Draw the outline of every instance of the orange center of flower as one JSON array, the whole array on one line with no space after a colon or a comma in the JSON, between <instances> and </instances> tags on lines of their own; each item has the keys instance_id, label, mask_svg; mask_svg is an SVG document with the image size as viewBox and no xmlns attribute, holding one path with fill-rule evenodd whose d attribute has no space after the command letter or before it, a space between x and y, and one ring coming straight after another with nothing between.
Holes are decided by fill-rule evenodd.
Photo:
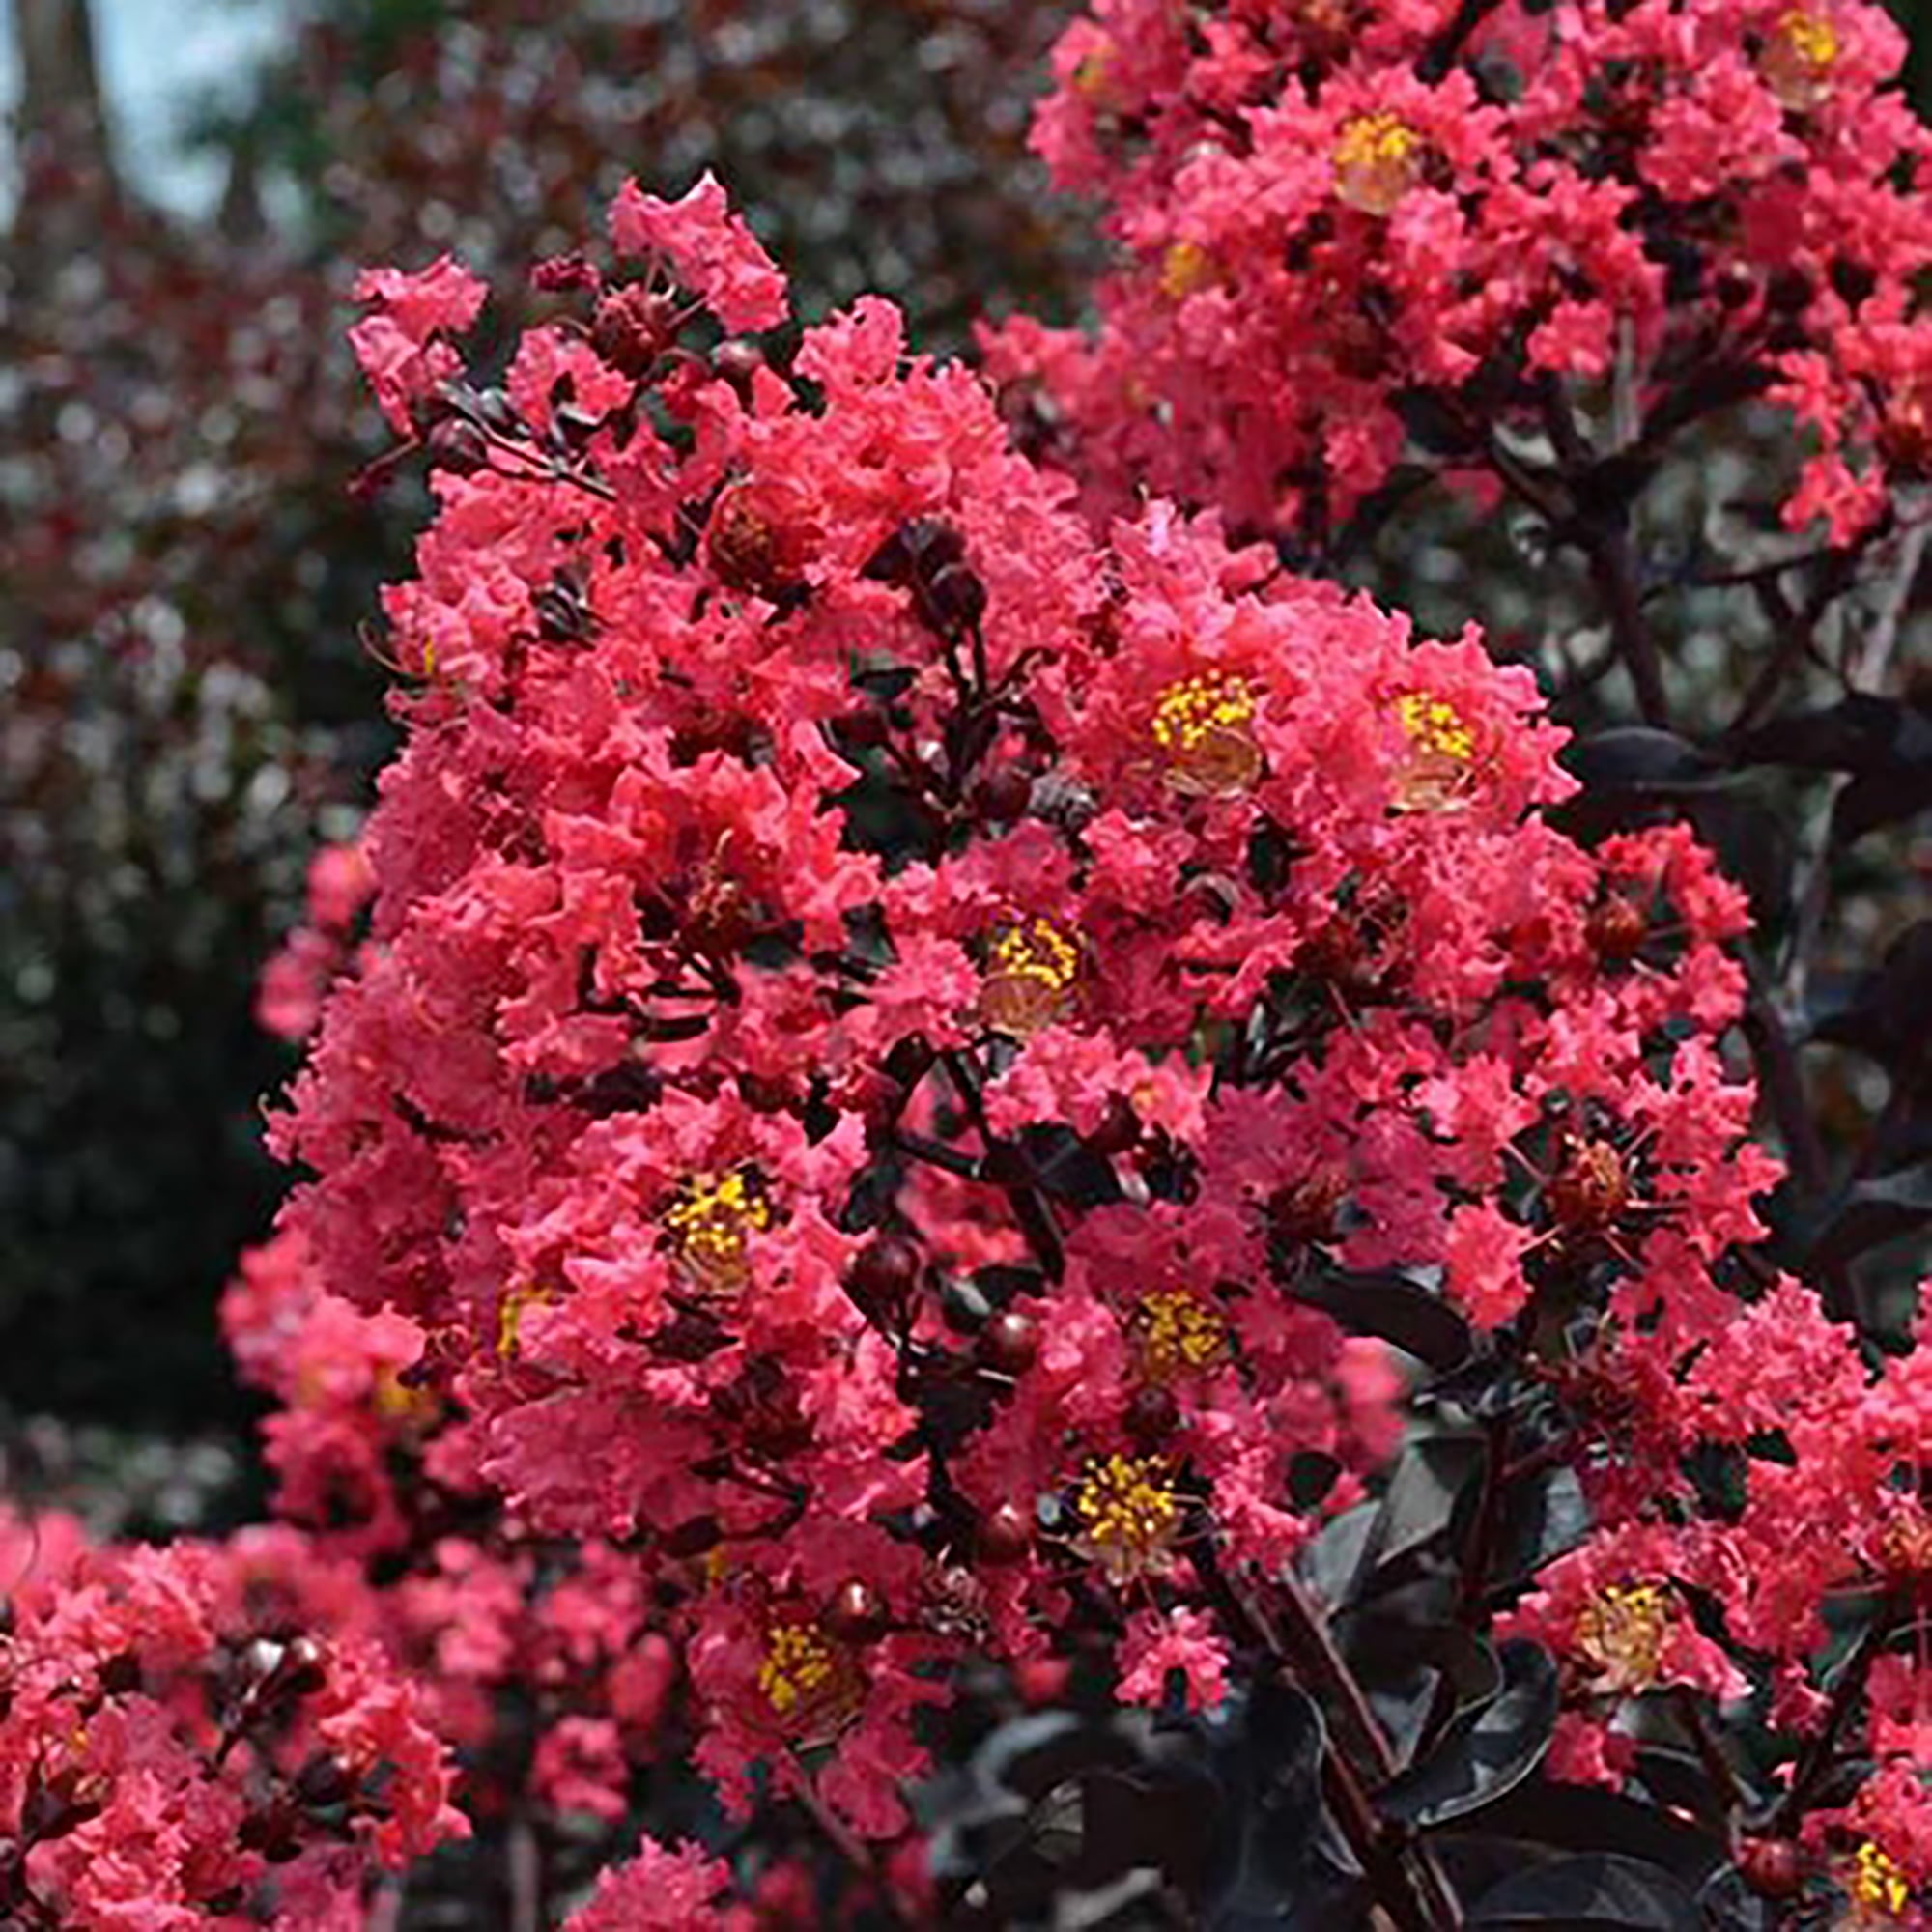
<instances>
[{"instance_id":1,"label":"orange center of flower","mask_svg":"<svg viewBox=\"0 0 1932 1932\"><path fill-rule=\"evenodd\" d=\"M1632 1199L1632 1185L1626 1163L1617 1149L1607 1141L1572 1138L1565 1147L1561 1162L1548 1188L1548 1206L1560 1224L1577 1233L1602 1232L1612 1226Z\"/></svg>"},{"instance_id":2,"label":"orange center of flower","mask_svg":"<svg viewBox=\"0 0 1932 1932\"><path fill-rule=\"evenodd\" d=\"M1422 136L1394 113L1379 111L1349 119L1340 129L1333 156L1336 194L1347 206L1379 217L1392 212L1418 178L1426 150Z\"/></svg>"},{"instance_id":3,"label":"orange center of flower","mask_svg":"<svg viewBox=\"0 0 1932 1932\"><path fill-rule=\"evenodd\" d=\"M1104 43L1094 47L1079 59L1072 71L1071 84L1073 91L1084 99L1096 102L1111 90L1117 63L1115 50L1111 43Z\"/></svg>"},{"instance_id":4,"label":"orange center of flower","mask_svg":"<svg viewBox=\"0 0 1932 1932\"><path fill-rule=\"evenodd\" d=\"M1169 779L1175 789L1197 796L1233 797L1249 791L1261 775L1264 760L1252 728L1258 706L1246 680L1222 670L1210 670L1178 681L1161 693L1153 712L1151 734L1166 759Z\"/></svg>"},{"instance_id":5,"label":"orange center of flower","mask_svg":"<svg viewBox=\"0 0 1932 1932\"><path fill-rule=\"evenodd\" d=\"M996 931L988 946L979 1003L981 1021L996 1031L1023 1040L1060 1018L1066 1009L1079 968L1079 949L1047 919L1036 917L1007 924Z\"/></svg>"},{"instance_id":6,"label":"orange center of flower","mask_svg":"<svg viewBox=\"0 0 1932 1932\"><path fill-rule=\"evenodd\" d=\"M1593 1665L1600 1688L1619 1694L1642 1690L1657 1681L1672 1619L1672 1600L1667 1585L1651 1582L1628 1585L1610 1585L1598 1592L1584 1607L1577 1624L1576 1640L1579 1652Z\"/></svg>"},{"instance_id":7,"label":"orange center of flower","mask_svg":"<svg viewBox=\"0 0 1932 1932\"><path fill-rule=\"evenodd\" d=\"M1182 240L1171 245L1163 257L1160 279L1161 292L1170 299L1178 301L1208 286L1215 280L1217 271L1213 258L1208 249L1196 242Z\"/></svg>"},{"instance_id":8,"label":"orange center of flower","mask_svg":"<svg viewBox=\"0 0 1932 1932\"><path fill-rule=\"evenodd\" d=\"M1082 1554L1100 1563L1111 1580L1120 1583L1167 1569L1171 1548L1182 1525L1184 1512L1166 1459L1156 1456L1128 1456L1118 1452L1090 1461L1076 1489L1072 1508L1082 1529L1074 1547Z\"/></svg>"},{"instance_id":9,"label":"orange center of flower","mask_svg":"<svg viewBox=\"0 0 1932 1932\"><path fill-rule=\"evenodd\" d=\"M1932 1516L1915 1494L1887 1491L1881 1496L1882 1519L1866 1547L1866 1553L1876 1568L1899 1581L1932 1575Z\"/></svg>"},{"instance_id":10,"label":"orange center of flower","mask_svg":"<svg viewBox=\"0 0 1932 1932\"><path fill-rule=\"evenodd\" d=\"M1780 104L1795 113L1815 109L1832 92L1832 72L1843 52L1839 34L1829 18L1793 9L1780 18L1759 62L1764 78Z\"/></svg>"},{"instance_id":11,"label":"orange center of flower","mask_svg":"<svg viewBox=\"0 0 1932 1932\"><path fill-rule=\"evenodd\" d=\"M374 1406L381 1417L408 1429L426 1427L438 1418L441 1405L439 1397L431 1390L412 1386L401 1380L398 1370L392 1366L384 1366L376 1375L373 1386Z\"/></svg>"},{"instance_id":12,"label":"orange center of flower","mask_svg":"<svg viewBox=\"0 0 1932 1932\"><path fill-rule=\"evenodd\" d=\"M1151 1380L1167 1381L1212 1366L1227 1354L1228 1326L1221 1314L1189 1290L1159 1290L1143 1296L1131 1312L1131 1327L1143 1370Z\"/></svg>"},{"instance_id":13,"label":"orange center of flower","mask_svg":"<svg viewBox=\"0 0 1932 1932\"><path fill-rule=\"evenodd\" d=\"M751 1236L772 1226L772 1209L754 1171L739 1168L722 1174L698 1173L688 1178L661 1219L688 1285L705 1294L732 1294L742 1290L750 1279L749 1244Z\"/></svg>"}]
</instances>

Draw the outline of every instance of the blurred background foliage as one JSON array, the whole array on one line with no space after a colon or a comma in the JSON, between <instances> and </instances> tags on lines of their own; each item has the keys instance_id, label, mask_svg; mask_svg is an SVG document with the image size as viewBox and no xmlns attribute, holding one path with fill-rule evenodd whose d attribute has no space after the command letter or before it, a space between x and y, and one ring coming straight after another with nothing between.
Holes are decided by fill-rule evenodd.
<instances>
[{"instance_id":1,"label":"blurred background foliage","mask_svg":"<svg viewBox=\"0 0 1932 1932\"><path fill-rule=\"evenodd\" d=\"M265 1229L280 1180L258 1148L259 1103L293 1065L251 1017L255 967L298 911L304 863L318 841L349 833L386 747L379 674L357 640L378 582L405 569L415 484L366 497L350 486L385 439L344 353L349 287L359 265L462 254L514 305L524 266L576 245L624 174L677 191L706 166L727 179L812 316L871 288L903 301L924 346L961 348L976 315L1023 305L1052 321L1072 320L1096 252L1076 210L1052 201L1024 148L1028 110L1072 0L226 0L251 52L211 88L176 99L166 166L192 164L219 189L191 211L166 205L153 154L132 166L96 36L146 1L0 0L12 75L11 206L0 221L0 1417L61 1416L82 1432L5 1431L12 1467L58 1482L107 1455L92 1426L216 1438L245 1419L214 1332L213 1301L240 1248ZM1480 611L1502 637L1549 631L1562 611L1500 528L1472 533L1448 524L1433 542L1381 546L1354 571L1441 630ZM166 1526L195 1507L178 1473L128 1486L137 1523ZM1916 41L1909 84L1932 110L1932 6L1891 0ZM1703 673L1721 686L1739 676L1717 613ZM1684 484L1690 497L1735 487L1718 464ZM206 1486L227 1480L220 1454L196 1452Z\"/></svg>"}]
</instances>

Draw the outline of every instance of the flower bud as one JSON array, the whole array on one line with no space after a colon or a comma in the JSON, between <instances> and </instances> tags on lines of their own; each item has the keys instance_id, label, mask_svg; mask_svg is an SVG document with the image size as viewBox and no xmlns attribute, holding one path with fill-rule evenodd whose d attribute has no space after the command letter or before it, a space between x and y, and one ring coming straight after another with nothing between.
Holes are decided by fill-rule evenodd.
<instances>
[{"instance_id":1,"label":"flower bud","mask_svg":"<svg viewBox=\"0 0 1932 1932\"><path fill-rule=\"evenodd\" d=\"M705 1555L722 1541L722 1530L716 1517L703 1515L689 1520L666 1533L662 1540L662 1547L667 1554L674 1558L686 1559Z\"/></svg>"},{"instance_id":2,"label":"flower bud","mask_svg":"<svg viewBox=\"0 0 1932 1932\"><path fill-rule=\"evenodd\" d=\"M1137 1389L1127 1405L1123 1424L1129 1435L1144 1448L1163 1445L1180 1424L1181 1413L1178 1400L1167 1387L1151 1382Z\"/></svg>"},{"instance_id":3,"label":"flower bud","mask_svg":"<svg viewBox=\"0 0 1932 1932\"><path fill-rule=\"evenodd\" d=\"M1037 1323L1028 1315L1016 1309L1006 1309L992 1316L979 1335L976 1347L977 1356L986 1367L1005 1375L1015 1377L1023 1375L1037 1358L1039 1344Z\"/></svg>"},{"instance_id":4,"label":"flower bud","mask_svg":"<svg viewBox=\"0 0 1932 1932\"><path fill-rule=\"evenodd\" d=\"M819 1620L826 1634L839 1642L855 1646L870 1645L884 1636L892 1625L888 1607L881 1595L862 1578L850 1577L833 1595Z\"/></svg>"},{"instance_id":5,"label":"flower bud","mask_svg":"<svg viewBox=\"0 0 1932 1932\"><path fill-rule=\"evenodd\" d=\"M1032 797L1032 778L1018 766L1009 765L987 775L973 788L972 803L980 816L998 822L1012 822L1024 815Z\"/></svg>"},{"instance_id":6,"label":"flower bud","mask_svg":"<svg viewBox=\"0 0 1932 1932\"><path fill-rule=\"evenodd\" d=\"M981 1561L996 1565L1007 1565L1024 1560L1033 1546L1034 1525L1030 1515L1012 1503L1003 1503L984 1515L979 1522L975 1539L976 1552Z\"/></svg>"},{"instance_id":7,"label":"flower bud","mask_svg":"<svg viewBox=\"0 0 1932 1932\"><path fill-rule=\"evenodd\" d=\"M319 1751L305 1762L295 1777L293 1787L296 1796L306 1805L323 1808L346 1803L354 1791L355 1781L346 1766L336 1756Z\"/></svg>"},{"instance_id":8,"label":"flower bud","mask_svg":"<svg viewBox=\"0 0 1932 1932\"><path fill-rule=\"evenodd\" d=\"M1098 1125L1087 1137L1088 1146L1096 1153L1106 1158L1128 1151L1141 1138L1142 1124L1131 1103L1123 1094L1111 1094Z\"/></svg>"},{"instance_id":9,"label":"flower bud","mask_svg":"<svg viewBox=\"0 0 1932 1932\"><path fill-rule=\"evenodd\" d=\"M756 343L742 338L722 342L713 353L711 360L714 373L731 385L743 401L749 402L755 373L766 366L766 356Z\"/></svg>"},{"instance_id":10,"label":"flower bud","mask_svg":"<svg viewBox=\"0 0 1932 1932\"><path fill-rule=\"evenodd\" d=\"M1738 1867L1747 1885L1761 1896L1778 1901L1795 1898L1803 1889L1805 1877L1805 1861L1798 1844L1786 1838L1754 1838L1746 1840L1738 1855Z\"/></svg>"},{"instance_id":11,"label":"flower bud","mask_svg":"<svg viewBox=\"0 0 1932 1932\"><path fill-rule=\"evenodd\" d=\"M430 463L435 468L459 476L471 476L489 469L491 460L490 446L484 433L475 423L460 417L448 417L437 422L427 435L425 445Z\"/></svg>"},{"instance_id":12,"label":"flower bud","mask_svg":"<svg viewBox=\"0 0 1932 1932\"><path fill-rule=\"evenodd\" d=\"M856 1257L847 1278L847 1291L858 1307L867 1315L893 1321L902 1315L917 1288L923 1260L916 1244L898 1236L880 1236Z\"/></svg>"},{"instance_id":13,"label":"flower bud","mask_svg":"<svg viewBox=\"0 0 1932 1932\"><path fill-rule=\"evenodd\" d=\"M606 293L597 303L591 327L592 343L598 354L621 373L634 378L643 378L675 332L677 310L676 298L668 293L639 283Z\"/></svg>"}]
</instances>

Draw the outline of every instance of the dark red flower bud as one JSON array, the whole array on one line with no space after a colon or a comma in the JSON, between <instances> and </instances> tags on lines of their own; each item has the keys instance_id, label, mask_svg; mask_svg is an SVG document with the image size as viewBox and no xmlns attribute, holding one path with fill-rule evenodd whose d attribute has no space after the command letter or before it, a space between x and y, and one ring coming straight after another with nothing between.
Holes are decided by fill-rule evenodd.
<instances>
[{"instance_id":1,"label":"dark red flower bud","mask_svg":"<svg viewBox=\"0 0 1932 1932\"><path fill-rule=\"evenodd\" d=\"M273 1672L277 1685L287 1695L299 1697L322 1688L326 1681L325 1658L321 1647L307 1635L298 1635L290 1639Z\"/></svg>"},{"instance_id":2,"label":"dark red flower bud","mask_svg":"<svg viewBox=\"0 0 1932 1932\"><path fill-rule=\"evenodd\" d=\"M1039 1344L1037 1323L1028 1315L1016 1309L1005 1309L991 1317L980 1331L976 1346L977 1356L985 1366L1002 1374L1016 1377L1023 1375L1037 1358Z\"/></svg>"},{"instance_id":3,"label":"dark red flower bud","mask_svg":"<svg viewBox=\"0 0 1932 1932\"><path fill-rule=\"evenodd\" d=\"M623 374L641 379L675 335L677 305L674 296L639 283L605 293L597 303L591 326L591 342L599 355Z\"/></svg>"},{"instance_id":4,"label":"dark red flower bud","mask_svg":"<svg viewBox=\"0 0 1932 1932\"><path fill-rule=\"evenodd\" d=\"M98 1676L100 1690L109 1697L138 1690L142 1682L142 1669L138 1654L128 1650L104 1661L99 1668Z\"/></svg>"},{"instance_id":5,"label":"dark red flower bud","mask_svg":"<svg viewBox=\"0 0 1932 1932\"><path fill-rule=\"evenodd\" d=\"M1032 777L1018 766L1008 765L986 775L974 788L972 802L980 816L996 822L1010 823L1024 815L1031 801L1033 786Z\"/></svg>"},{"instance_id":6,"label":"dark red flower bud","mask_svg":"<svg viewBox=\"0 0 1932 1932\"><path fill-rule=\"evenodd\" d=\"M305 1762L293 1780L294 1793L305 1805L327 1807L345 1803L354 1791L355 1781L347 1768L335 1757L327 1753L317 1753Z\"/></svg>"},{"instance_id":7,"label":"dark red flower bud","mask_svg":"<svg viewBox=\"0 0 1932 1932\"><path fill-rule=\"evenodd\" d=\"M1169 1389L1158 1384L1148 1384L1137 1389L1128 1404L1124 1417L1124 1425L1129 1435L1144 1448L1157 1447L1165 1443L1179 1425L1182 1416L1178 1401Z\"/></svg>"},{"instance_id":8,"label":"dark red flower bud","mask_svg":"<svg viewBox=\"0 0 1932 1932\"><path fill-rule=\"evenodd\" d=\"M819 1619L826 1634L838 1641L856 1647L877 1642L892 1628L888 1606L879 1593L860 1577L852 1577L843 1582L831 1598Z\"/></svg>"},{"instance_id":9,"label":"dark red flower bud","mask_svg":"<svg viewBox=\"0 0 1932 1932\"><path fill-rule=\"evenodd\" d=\"M1629 960L1639 952L1648 936L1649 921L1643 909L1626 897L1617 895L1593 909L1586 923L1587 936L1592 947L1603 957L1609 960Z\"/></svg>"},{"instance_id":10,"label":"dark red flower bud","mask_svg":"<svg viewBox=\"0 0 1932 1932\"><path fill-rule=\"evenodd\" d=\"M742 339L732 339L720 344L712 355L712 366L716 375L728 383L744 401L749 402L754 374L766 366L766 356L756 343Z\"/></svg>"},{"instance_id":11,"label":"dark red flower bud","mask_svg":"<svg viewBox=\"0 0 1932 1932\"><path fill-rule=\"evenodd\" d=\"M896 1235L880 1236L855 1258L847 1278L847 1292L861 1311L882 1319L895 1320L903 1313L917 1288L923 1265L923 1255L915 1243Z\"/></svg>"},{"instance_id":12,"label":"dark red flower bud","mask_svg":"<svg viewBox=\"0 0 1932 1932\"><path fill-rule=\"evenodd\" d=\"M1023 1561L1033 1548L1034 1524L1031 1515L1014 1504L1005 1502L983 1516L977 1527L976 1551L980 1560L993 1565L1005 1565Z\"/></svg>"},{"instance_id":13,"label":"dark red flower bud","mask_svg":"<svg viewBox=\"0 0 1932 1932\"><path fill-rule=\"evenodd\" d=\"M1110 1157L1129 1151L1141 1138L1142 1124L1131 1103L1122 1095L1117 1094L1110 1097L1098 1125L1087 1138L1089 1147L1103 1157Z\"/></svg>"},{"instance_id":14,"label":"dark red flower bud","mask_svg":"<svg viewBox=\"0 0 1932 1932\"><path fill-rule=\"evenodd\" d=\"M1776 1900L1795 1898L1804 1888L1806 1874L1805 1859L1797 1843L1785 1838L1756 1838L1747 1840L1739 1853L1738 1865L1747 1885L1761 1896Z\"/></svg>"},{"instance_id":15,"label":"dark red flower bud","mask_svg":"<svg viewBox=\"0 0 1932 1932\"><path fill-rule=\"evenodd\" d=\"M694 1558L707 1553L723 1540L721 1527L715 1516L703 1515L689 1520L677 1525L663 1537L662 1546L667 1554L679 1559Z\"/></svg>"}]
</instances>

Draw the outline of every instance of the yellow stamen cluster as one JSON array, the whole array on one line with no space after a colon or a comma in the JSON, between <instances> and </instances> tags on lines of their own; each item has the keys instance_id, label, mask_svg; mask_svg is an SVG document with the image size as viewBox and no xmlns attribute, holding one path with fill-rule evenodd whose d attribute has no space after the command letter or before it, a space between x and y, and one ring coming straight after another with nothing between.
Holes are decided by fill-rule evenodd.
<instances>
[{"instance_id":1,"label":"yellow stamen cluster","mask_svg":"<svg viewBox=\"0 0 1932 1932\"><path fill-rule=\"evenodd\" d=\"M1932 1576L1932 1516L1915 1494L1889 1492L1881 1497L1882 1517L1867 1545L1867 1553L1876 1567L1895 1579L1903 1580Z\"/></svg>"},{"instance_id":2,"label":"yellow stamen cluster","mask_svg":"<svg viewBox=\"0 0 1932 1932\"><path fill-rule=\"evenodd\" d=\"M1209 286L1216 279L1217 270L1212 256L1208 250L1197 242L1184 240L1172 243L1163 257L1160 278L1160 290L1170 300L1179 301Z\"/></svg>"},{"instance_id":3,"label":"yellow stamen cluster","mask_svg":"<svg viewBox=\"0 0 1932 1932\"><path fill-rule=\"evenodd\" d=\"M1005 925L991 937L980 996L980 1016L988 1027L1022 1040L1060 1018L1065 1011L1079 970L1079 948L1048 920L1037 916Z\"/></svg>"},{"instance_id":4,"label":"yellow stamen cluster","mask_svg":"<svg viewBox=\"0 0 1932 1932\"><path fill-rule=\"evenodd\" d=\"M1878 1846L1867 1839L1857 1847L1846 1880L1846 1889L1855 1904L1862 1910L1879 1912L1895 1918L1903 1916L1911 1898L1911 1889L1901 1865Z\"/></svg>"},{"instance_id":5,"label":"yellow stamen cluster","mask_svg":"<svg viewBox=\"0 0 1932 1932\"><path fill-rule=\"evenodd\" d=\"M1477 748L1475 734L1463 717L1448 700L1427 692L1408 692L1396 698L1396 718L1409 744L1410 755L1397 781L1394 803L1399 811L1447 810L1462 801L1471 785Z\"/></svg>"},{"instance_id":6,"label":"yellow stamen cluster","mask_svg":"<svg viewBox=\"0 0 1932 1932\"><path fill-rule=\"evenodd\" d=\"M1333 155L1337 197L1348 206L1379 217L1391 213L1419 177L1426 150L1423 137L1394 113L1379 111L1351 118L1341 128Z\"/></svg>"},{"instance_id":7,"label":"yellow stamen cluster","mask_svg":"<svg viewBox=\"0 0 1932 1932\"><path fill-rule=\"evenodd\" d=\"M1760 69L1769 87L1781 105L1794 113L1816 109L1832 92L1832 72L1842 53L1842 43L1835 26L1824 16L1794 9L1781 16L1761 57Z\"/></svg>"},{"instance_id":8,"label":"yellow stamen cluster","mask_svg":"<svg viewBox=\"0 0 1932 1932\"><path fill-rule=\"evenodd\" d=\"M1474 742L1472 733L1455 707L1443 699L1424 693L1407 693L1397 700L1397 715L1406 733L1418 750L1458 762L1468 762L1474 755Z\"/></svg>"},{"instance_id":9,"label":"yellow stamen cluster","mask_svg":"<svg viewBox=\"0 0 1932 1932\"><path fill-rule=\"evenodd\" d=\"M1169 779L1178 790L1201 796L1231 797L1249 791L1262 773L1263 757L1252 728L1259 705L1245 679L1215 668L1181 680L1164 690L1156 702L1151 728L1154 742L1167 758Z\"/></svg>"},{"instance_id":10,"label":"yellow stamen cluster","mask_svg":"<svg viewBox=\"0 0 1932 1932\"><path fill-rule=\"evenodd\" d=\"M516 1355L519 1347L520 1329L526 1312L530 1306L547 1303L557 1298L555 1291L532 1283L510 1289L504 1295L498 1307L496 1342L496 1351L499 1359L507 1361Z\"/></svg>"},{"instance_id":11,"label":"yellow stamen cluster","mask_svg":"<svg viewBox=\"0 0 1932 1932\"><path fill-rule=\"evenodd\" d=\"M757 1685L780 1729L795 1740L825 1738L841 1726L855 1712L865 1689L849 1652L828 1637L814 1622L791 1620L773 1623L766 1632L764 1656L757 1670Z\"/></svg>"},{"instance_id":12,"label":"yellow stamen cluster","mask_svg":"<svg viewBox=\"0 0 1932 1932\"><path fill-rule=\"evenodd\" d=\"M1072 1508L1082 1529L1073 1547L1082 1554L1100 1563L1112 1582L1121 1583L1166 1569L1170 1550L1183 1524L1183 1508L1167 1460L1157 1456L1129 1456L1117 1452L1090 1461L1076 1489Z\"/></svg>"},{"instance_id":13,"label":"yellow stamen cluster","mask_svg":"<svg viewBox=\"0 0 1932 1932\"><path fill-rule=\"evenodd\" d=\"M1072 71L1070 84L1076 94L1092 102L1111 90L1117 64L1116 52L1112 42L1104 42L1094 46L1078 60Z\"/></svg>"},{"instance_id":14,"label":"yellow stamen cluster","mask_svg":"<svg viewBox=\"0 0 1932 1932\"><path fill-rule=\"evenodd\" d=\"M1646 1583L1605 1586L1585 1606L1575 1629L1577 1649L1593 1667L1598 1689L1617 1694L1631 1694L1648 1689L1659 1677L1673 1617L1673 1600L1667 1584Z\"/></svg>"},{"instance_id":15,"label":"yellow stamen cluster","mask_svg":"<svg viewBox=\"0 0 1932 1932\"><path fill-rule=\"evenodd\" d=\"M812 1701L832 1684L838 1669L831 1646L810 1624L781 1623L767 1633L766 1654L758 1672L758 1686L779 1717L788 1717Z\"/></svg>"},{"instance_id":16,"label":"yellow stamen cluster","mask_svg":"<svg viewBox=\"0 0 1932 1932\"><path fill-rule=\"evenodd\" d=\"M436 1420L440 1410L440 1401L433 1391L409 1385L402 1381L395 1367L384 1367L376 1376L373 1386L374 1406L381 1417L409 1429L424 1427Z\"/></svg>"},{"instance_id":17,"label":"yellow stamen cluster","mask_svg":"<svg viewBox=\"0 0 1932 1932\"><path fill-rule=\"evenodd\" d=\"M1165 1381L1210 1367L1226 1355L1228 1345L1227 1323L1218 1311L1194 1293L1183 1289L1155 1291L1142 1297L1132 1312L1131 1324L1143 1370L1151 1380Z\"/></svg>"},{"instance_id":18,"label":"yellow stamen cluster","mask_svg":"<svg viewBox=\"0 0 1932 1932\"><path fill-rule=\"evenodd\" d=\"M728 1293L743 1289L749 1277L748 1237L772 1226L772 1209L753 1174L744 1168L720 1174L698 1173L689 1177L661 1219L690 1285L707 1293Z\"/></svg>"}]
</instances>

